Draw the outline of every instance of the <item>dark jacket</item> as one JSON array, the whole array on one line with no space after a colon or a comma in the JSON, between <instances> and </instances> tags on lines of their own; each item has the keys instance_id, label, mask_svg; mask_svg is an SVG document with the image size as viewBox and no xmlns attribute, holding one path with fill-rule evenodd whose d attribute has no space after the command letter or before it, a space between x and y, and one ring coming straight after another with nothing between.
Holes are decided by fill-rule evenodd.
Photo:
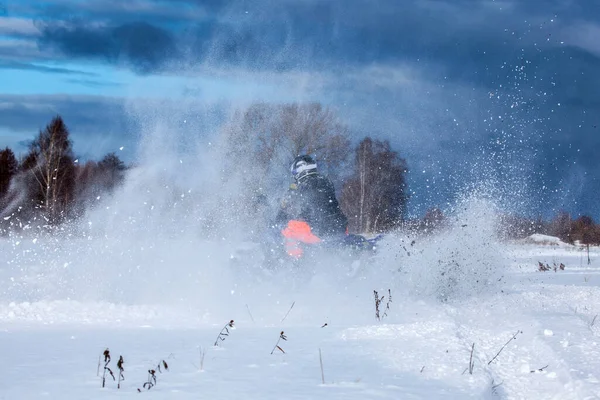
<instances>
[{"instance_id":1,"label":"dark jacket","mask_svg":"<svg viewBox=\"0 0 600 400\"><path fill-rule=\"evenodd\" d=\"M347 219L341 210L335 195L335 190L333 185L329 179L317 173L312 173L299 180L295 189L291 189L283 207L278 217L278 223L285 223L292 219L299 219L305 221L311 226L313 233L322 238L343 235L346 231L347 223Z\"/></svg>"}]
</instances>

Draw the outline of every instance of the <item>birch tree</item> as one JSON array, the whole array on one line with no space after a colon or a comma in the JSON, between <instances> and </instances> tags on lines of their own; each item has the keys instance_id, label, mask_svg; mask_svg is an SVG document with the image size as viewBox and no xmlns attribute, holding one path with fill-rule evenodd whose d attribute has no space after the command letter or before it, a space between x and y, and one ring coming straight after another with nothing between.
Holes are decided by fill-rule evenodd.
<instances>
[{"instance_id":1,"label":"birch tree","mask_svg":"<svg viewBox=\"0 0 600 400\"><path fill-rule=\"evenodd\" d=\"M361 233L370 232L380 232L393 228L402 221L406 210L406 203L408 199L405 176L408 170L405 160L399 157L398 153L391 149L389 142L385 141L374 141L368 137L360 142L355 151L354 169L352 175L346 181L343 188L341 198L341 205L349 220L350 230Z\"/></svg>"},{"instance_id":2,"label":"birch tree","mask_svg":"<svg viewBox=\"0 0 600 400\"><path fill-rule=\"evenodd\" d=\"M22 166L27 175L31 199L36 205L42 209L43 213L50 223L57 223L63 220L68 216L69 206L73 198L75 180L74 173L74 160L71 141L69 137L69 130L60 116L55 116L44 130L40 131L37 137L30 145L29 151L23 162Z\"/></svg>"}]
</instances>

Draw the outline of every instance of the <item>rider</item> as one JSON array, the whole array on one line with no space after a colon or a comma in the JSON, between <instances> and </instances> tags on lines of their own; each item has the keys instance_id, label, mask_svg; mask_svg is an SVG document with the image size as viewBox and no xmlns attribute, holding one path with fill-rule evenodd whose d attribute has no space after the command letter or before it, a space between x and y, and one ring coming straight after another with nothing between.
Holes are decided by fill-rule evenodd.
<instances>
[{"instance_id":1,"label":"rider","mask_svg":"<svg viewBox=\"0 0 600 400\"><path fill-rule=\"evenodd\" d=\"M318 172L316 162L308 155L301 155L295 158L290 168L294 181L278 215L278 222L285 223L291 220L300 220L306 222L310 227L312 231L319 239L324 240L343 237L347 231L347 219L341 210L335 194L334 186L329 179Z\"/></svg>"}]
</instances>

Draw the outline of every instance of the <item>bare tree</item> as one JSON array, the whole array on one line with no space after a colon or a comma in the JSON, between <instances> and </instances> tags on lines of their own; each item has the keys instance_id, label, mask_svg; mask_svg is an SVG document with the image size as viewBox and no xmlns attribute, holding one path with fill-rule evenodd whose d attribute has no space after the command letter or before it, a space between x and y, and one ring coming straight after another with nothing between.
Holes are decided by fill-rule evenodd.
<instances>
[{"instance_id":1,"label":"bare tree","mask_svg":"<svg viewBox=\"0 0 600 400\"><path fill-rule=\"evenodd\" d=\"M27 174L29 185L30 195L35 204L41 206L45 216L52 223L60 222L68 216L69 206L73 198L75 178L74 158L68 129L61 117L56 115L44 130L40 131L38 136L30 145L30 149L22 164L22 168Z\"/></svg>"},{"instance_id":2,"label":"bare tree","mask_svg":"<svg viewBox=\"0 0 600 400\"><path fill-rule=\"evenodd\" d=\"M445 220L446 218L442 210L436 207L428 209L425 214L423 218L423 229L428 232L433 231L444 225Z\"/></svg>"},{"instance_id":3,"label":"bare tree","mask_svg":"<svg viewBox=\"0 0 600 400\"><path fill-rule=\"evenodd\" d=\"M583 215L576 219L572 224L572 234L573 240L578 240L582 245L586 246L587 250L588 264L592 263L591 262L589 248L590 244L597 244L596 241L597 240L596 235L597 228L592 218L586 215Z\"/></svg>"},{"instance_id":4,"label":"bare tree","mask_svg":"<svg viewBox=\"0 0 600 400\"><path fill-rule=\"evenodd\" d=\"M260 136L260 153L268 155L270 158L279 156L282 164L287 167L292 159L301 154L310 154L315 155L329 173L335 173L336 169L340 167L347 158L350 151L350 145L347 127L339 122L336 116L329 108L324 108L319 102L309 104L289 104L278 107L275 118L271 123L270 129L265 134Z\"/></svg>"},{"instance_id":5,"label":"bare tree","mask_svg":"<svg viewBox=\"0 0 600 400\"><path fill-rule=\"evenodd\" d=\"M232 208L229 218L243 218L253 224L265 215L277 214L272 208L277 206L274 202L268 206L271 210L263 210L264 199L278 198L277 193L283 193L290 182L290 164L298 154L310 154L316 159L319 169L334 181L340 176L350 152L349 129L341 123L333 111L317 103L303 104L276 104L256 103L244 110L237 110L223 128L221 139L223 159L223 186L222 195L229 197L219 202ZM257 212L261 213L260 217L255 216Z\"/></svg>"},{"instance_id":6,"label":"bare tree","mask_svg":"<svg viewBox=\"0 0 600 400\"><path fill-rule=\"evenodd\" d=\"M374 141L369 136L360 142L355 151L354 173L345 183L342 191L341 202L342 207L349 220L350 229L356 232L376 232L392 229L402 222L405 213L408 196L405 176L408 170L405 160L399 157L398 153L392 150L388 141Z\"/></svg>"},{"instance_id":7,"label":"bare tree","mask_svg":"<svg viewBox=\"0 0 600 400\"><path fill-rule=\"evenodd\" d=\"M330 174L338 174L348 157L350 146L348 128L340 122L334 112L318 103L272 105L260 103L251 106L243 112L236 112L226 128L227 146L226 154L238 165L240 160L251 159L253 168L259 168L263 176L286 174L292 159L301 154L312 154L317 160L321 169Z\"/></svg>"},{"instance_id":8,"label":"bare tree","mask_svg":"<svg viewBox=\"0 0 600 400\"><path fill-rule=\"evenodd\" d=\"M114 190L124 182L125 176L125 172L127 168L123 161L114 153L109 153L99 162L89 160L82 165L78 165L75 170L75 191L76 215L82 215L88 207L92 205L100 198L107 194L111 194Z\"/></svg>"},{"instance_id":9,"label":"bare tree","mask_svg":"<svg viewBox=\"0 0 600 400\"><path fill-rule=\"evenodd\" d=\"M111 152L103 157L103 159L98 163L98 167L101 174L104 188L107 192L112 192L115 188L123 183L125 175L126 167L123 161L113 152Z\"/></svg>"},{"instance_id":10,"label":"bare tree","mask_svg":"<svg viewBox=\"0 0 600 400\"><path fill-rule=\"evenodd\" d=\"M571 234L572 232L572 220L571 216L568 212L564 211L559 211L555 218L550 222L549 227L549 235L555 236L568 243L572 243L573 239Z\"/></svg>"}]
</instances>

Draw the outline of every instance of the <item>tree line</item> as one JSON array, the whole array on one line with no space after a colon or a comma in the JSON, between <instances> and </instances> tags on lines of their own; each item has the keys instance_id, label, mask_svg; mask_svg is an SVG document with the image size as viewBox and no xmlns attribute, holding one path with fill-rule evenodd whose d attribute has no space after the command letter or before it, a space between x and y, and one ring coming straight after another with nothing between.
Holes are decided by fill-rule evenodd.
<instances>
[{"instance_id":1,"label":"tree line","mask_svg":"<svg viewBox=\"0 0 600 400\"><path fill-rule=\"evenodd\" d=\"M290 179L290 163L298 154L310 154L316 159L319 171L329 177L334 183L342 211L347 215L350 232L382 232L399 226L405 218L408 198L407 180L408 166L406 161L388 142L365 136L353 147L350 130L331 109L319 103L305 103L277 104L257 103L243 110L236 110L222 129L225 179L236 183L231 186L245 188L245 192L238 200L243 208L248 204L257 204L256 198L275 197ZM249 220L255 220L251 210L244 210Z\"/></svg>"},{"instance_id":2,"label":"tree line","mask_svg":"<svg viewBox=\"0 0 600 400\"><path fill-rule=\"evenodd\" d=\"M82 215L86 208L92 204L101 196L112 191L123 182L126 166L115 153L109 153L98 162L90 160L82 164L75 157L69 130L61 116L57 114L39 133L30 143L27 153L18 160L12 149L7 147L0 152L0 233L7 233L10 229L36 224L47 227L54 227Z\"/></svg>"},{"instance_id":3,"label":"tree line","mask_svg":"<svg viewBox=\"0 0 600 400\"><path fill-rule=\"evenodd\" d=\"M541 218L533 219L519 218L513 217L511 223L513 227L513 235L534 234L542 234L557 237L566 243L573 244L576 242L586 245L600 245L600 224L596 223L593 218L587 215L582 215L575 218L569 213L565 211L559 211L551 220L545 220Z\"/></svg>"},{"instance_id":4,"label":"tree line","mask_svg":"<svg viewBox=\"0 0 600 400\"><path fill-rule=\"evenodd\" d=\"M584 245L600 245L600 223L596 223L593 218L587 215L573 216L564 210L560 210L551 219L537 218L531 218L507 213L499 215L498 232L499 237L506 240L515 240L524 239L535 234L545 235L559 238L563 242L570 244L578 243ZM448 219L440 208L433 207L427 210L423 218L415 220L404 220L404 227L424 234L438 232L448 226Z\"/></svg>"},{"instance_id":5,"label":"tree line","mask_svg":"<svg viewBox=\"0 0 600 400\"><path fill-rule=\"evenodd\" d=\"M406 219L409 194L407 183L408 166L405 159L388 142L365 136L352 145L350 130L331 109L319 103L304 103L276 104L256 103L245 109L234 110L227 123L221 127L215 158L223 164L217 168L222 174L222 187L215 196L225 193L229 197L217 200L211 217L213 223L233 215L258 224L263 223L258 214L266 199L277 199L290 181L289 165L297 154L310 154L316 158L319 170L331 178L336 188L340 205L348 218L350 232L365 233L378 233L400 228L422 233L434 232L446 226L447 220L442 211L435 207L428 210L422 218ZM52 228L80 217L103 196L111 193L124 182L126 171L130 169L115 153L109 153L99 161L78 162L74 154L69 129L58 114L32 141L26 154L18 159L9 147L0 151L0 233L36 222L40 225ZM537 233L556 236L569 243L575 242L600 244L600 226L589 216L574 218L562 211L551 221L506 215L502 216L501 235L508 239L522 238ZM221 204L233 204L233 208L224 213ZM199 207L211 207L198 198ZM266 211L275 216L274 209Z\"/></svg>"},{"instance_id":6,"label":"tree line","mask_svg":"<svg viewBox=\"0 0 600 400\"><path fill-rule=\"evenodd\" d=\"M278 193L280 188L286 188L285 180L290 180L289 165L297 154L312 154L317 160L320 170L331 178L338 192L340 203L349 220L349 229L354 232L381 232L398 226L404 219L408 197L406 182L407 163L387 142L365 137L353 148L351 144L349 127L343 124L332 110L318 103L265 104L259 103L235 112L221 130L222 146L215 158L223 160L223 185L230 181L235 191L234 199L239 203L239 214L254 219L254 208L248 206L266 194ZM36 221L47 227L53 227L80 217L97 198L111 192L123 182L128 167L112 152L98 162L90 160L81 165L75 157L69 131L61 116L57 114L31 143L25 156L18 161L12 149L6 148L0 153L0 230ZM216 213L215 218L225 217Z\"/></svg>"}]
</instances>

